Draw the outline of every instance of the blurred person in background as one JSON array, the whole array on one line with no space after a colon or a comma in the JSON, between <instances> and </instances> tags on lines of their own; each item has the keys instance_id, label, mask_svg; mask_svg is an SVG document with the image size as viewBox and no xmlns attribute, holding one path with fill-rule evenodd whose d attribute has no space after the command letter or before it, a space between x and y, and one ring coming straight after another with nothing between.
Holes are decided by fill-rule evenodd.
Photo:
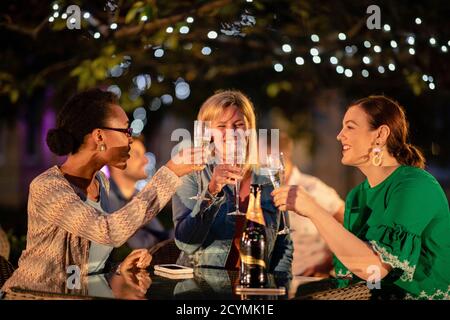
<instances>
[{"instance_id":1,"label":"blurred person in background","mask_svg":"<svg viewBox=\"0 0 450 320\"><path fill-rule=\"evenodd\" d=\"M109 207L111 211L115 211L123 207L138 193L137 184L138 181L145 180L149 178L146 168L149 162L146 156L146 150L142 138L133 138L133 142L129 153L130 157L127 161L127 167L123 170L113 167L108 167L110 174L109 183L110 181ZM136 232L127 242L128 248L135 249L145 248L149 249L159 242L166 240L173 237L173 230L166 230L157 217L156 217L136 231Z\"/></svg>"},{"instance_id":2,"label":"blurred person in background","mask_svg":"<svg viewBox=\"0 0 450 320\"><path fill-rule=\"evenodd\" d=\"M299 215L289 210L289 217L291 232L291 237L294 245L293 262L292 269L293 275L308 276L327 276L332 268L332 264L333 256L326 243L310 219ZM316 177L303 173L293 162L293 140L284 132L280 130L279 139L279 151L284 153L285 169L285 184L301 186L326 212L342 223L344 212L344 202L339 196L335 190Z\"/></svg>"}]
</instances>

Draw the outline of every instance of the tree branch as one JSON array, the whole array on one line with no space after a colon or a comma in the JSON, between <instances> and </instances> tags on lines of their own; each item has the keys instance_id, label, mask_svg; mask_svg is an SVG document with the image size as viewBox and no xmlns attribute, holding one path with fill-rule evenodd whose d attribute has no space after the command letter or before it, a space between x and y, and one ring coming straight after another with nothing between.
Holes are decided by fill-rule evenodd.
<instances>
[{"instance_id":1,"label":"tree branch","mask_svg":"<svg viewBox=\"0 0 450 320\"><path fill-rule=\"evenodd\" d=\"M134 35L143 32L149 34L166 26L173 24L182 20L187 16L195 14L201 16L211 11L225 6L233 2L230 0L218 0L203 5L197 8L192 9L185 13L179 14L169 17L155 20L155 21L140 25L136 26L123 27L114 34L114 38L118 39Z\"/></svg>"},{"instance_id":2,"label":"tree branch","mask_svg":"<svg viewBox=\"0 0 450 320\"><path fill-rule=\"evenodd\" d=\"M14 24L12 22L11 18L8 16L4 16L5 18L8 22L6 23L4 22L0 23L0 27L3 27L8 30L14 32L30 37L34 40L36 40L40 33L48 23L48 19L46 19L42 20L40 24L33 28L31 28Z\"/></svg>"}]
</instances>

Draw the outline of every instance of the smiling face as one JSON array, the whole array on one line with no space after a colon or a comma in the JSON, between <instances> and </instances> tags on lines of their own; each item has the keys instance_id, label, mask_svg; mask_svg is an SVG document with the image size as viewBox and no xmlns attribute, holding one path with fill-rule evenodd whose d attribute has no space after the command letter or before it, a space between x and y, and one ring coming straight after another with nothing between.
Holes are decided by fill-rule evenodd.
<instances>
[{"instance_id":1,"label":"smiling face","mask_svg":"<svg viewBox=\"0 0 450 320\"><path fill-rule=\"evenodd\" d=\"M248 127L248 122L241 110L235 106L231 105L223 109L223 112L215 119L211 121L211 124L213 137L217 151L221 154L225 154L224 150L226 146L227 136L227 130L233 130L233 132L245 132ZM234 136L234 139L237 139L237 136Z\"/></svg>"},{"instance_id":2,"label":"smiling face","mask_svg":"<svg viewBox=\"0 0 450 320\"><path fill-rule=\"evenodd\" d=\"M343 120L343 128L336 138L342 143L342 151L343 155L341 160L342 164L359 167L370 165L371 156L371 152L378 135L378 129L373 130L370 126L368 116L360 106L352 106L347 111Z\"/></svg>"},{"instance_id":3,"label":"smiling face","mask_svg":"<svg viewBox=\"0 0 450 320\"><path fill-rule=\"evenodd\" d=\"M106 164L121 169L125 169L127 166L127 161L130 157L129 153L130 151L130 146L133 142L131 137L127 133L106 129L100 129L103 142L106 146L106 150L97 152L101 158L102 157ZM123 109L118 105L112 104L107 118L105 124L106 127L123 129L129 128L129 121L127 116Z\"/></svg>"}]
</instances>

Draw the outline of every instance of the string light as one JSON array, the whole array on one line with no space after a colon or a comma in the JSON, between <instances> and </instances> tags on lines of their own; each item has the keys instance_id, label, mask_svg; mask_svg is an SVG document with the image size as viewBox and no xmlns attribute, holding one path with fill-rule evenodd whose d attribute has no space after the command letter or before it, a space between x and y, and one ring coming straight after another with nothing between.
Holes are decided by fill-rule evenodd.
<instances>
[{"instance_id":1,"label":"string light","mask_svg":"<svg viewBox=\"0 0 450 320\"><path fill-rule=\"evenodd\" d=\"M331 65L335 65L335 69L338 74L343 74L348 78L353 77L353 71L337 64L340 62L336 56L331 56L329 59ZM310 49L310 54L314 63L318 65L322 61L320 56L318 47L314 47ZM377 67L377 71L382 75L387 70L396 71L396 65L392 62L385 67L381 65ZM383 48L379 45L372 45L369 40L365 40L363 44L365 48L369 49L373 47L373 51L377 53L381 53ZM351 57L358 51L357 45L347 45L344 52ZM436 89L431 76L424 75L421 80L428 82L431 90ZM282 51L286 53L291 53L293 49L290 44L284 43L281 47ZM274 70L279 73L284 71L284 65L277 62L273 64ZM406 38L406 42L411 46L415 45L415 36L411 33ZM212 30L207 33L207 38L212 40L217 39L218 35L216 31ZM372 58L367 55L362 57L362 61L365 66L373 63ZM399 43L395 40L390 40L389 45L394 49L398 49L393 51L398 53ZM206 46L201 49L201 53L206 56L212 54L212 49ZM158 58L162 57L165 53L163 49L159 48L154 51L154 56ZM178 29L180 34L186 34L190 32L189 26L182 26ZM303 57L297 56L294 61L298 65L304 65L305 61ZM347 40L347 35L341 31L337 36L339 41L343 41ZM320 37L316 34L312 34L310 38L312 42L316 43L320 42ZM449 39L448 46L440 45L440 50L444 53L449 52L450 43ZM367 69L361 69L361 77L368 78L370 74ZM439 45L435 37L430 37L429 40L430 45L435 46ZM49 22L53 22L60 14L54 11L53 16L49 17ZM393 30L389 24L384 24L382 29L386 32ZM111 30L115 30L119 27L117 23L113 23L109 26ZM415 55L415 48L409 47L407 52L411 55ZM194 17L187 17L185 21L190 24L194 23ZM174 29L171 25L165 29L167 33L173 33ZM183 46L184 49L189 50L192 48L192 44L188 43ZM84 12L83 18L89 19L92 15L88 12ZM422 19L418 17L414 20L417 25L422 24ZM101 36L100 32L96 32L92 36L98 40ZM190 93L189 85L184 81L179 87L186 85L188 89L187 97ZM148 20L148 15L142 15L140 20L144 22ZM67 19L67 13L63 13L61 16L62 19ZM55 3L52 8L56 10L60 7ZM338 57L342 58L342 52L339 52ZM248 3L253 1L247 0ZM180 98L176 95L181 100L186 98Z\"/></svg>"},{"instance_id":2,"label":"string light","mask_svg":"<svg viewBox=\"0 0 450 320\"><path fill-rule=\"evenodd\" d=\"M338 63L338 59L336 57L332 56L331 58L330 56L330 63L333 64L337 64Z\"/></svg>"},{"instance_id":3,"label":"string light","mask_svg":"<svg viewBox=\"0 0 450 320\"><path fill-rule=\"evenodd\" d=\"M212 51L210 47L203 47L201 51L203 55L210 55Z\"/></svg>"},{"instance_id":4,"label":"string light","mask_svg":"<svg viewBox=\"0 0 450 320\"><path fill-rule=\"evenodd\" d=\"M284 69L283 65L279 63L276 63L274 66L274 70L277 72L282 72Z\"/></svg>"},{"instance_id":5,"label":"string light","mask_svg":"<svg viewBox=\"0 0 450 320\"><path fill-rule=\"evenodd\" d=\"M338 35L338 39L342 41L346 40L346 35L343 33L339 33Z\"/></svg>"},{"instance_id":6,"label":"string light","mask_svg":"<svg viewBox=\"0 0 450 320\"><path fill-rule=\"evenodd\" d=\"M180 31L181 34L187 34L189 31L189 27L185 26L182 26L179 31Z\"/></svg>"},{"instance_id":7,"label":"string light","mask_svg":"<svg viewBox=\"0 0 450 320\"><path fill-rule=\"evenodd\" d=\"M157 58L161 58L164 54L164 50L160 48L156 50L155 49L154 56Z\"/></svg>"},{"instance_id":8,"label":"string light","mask_svg":"<svg viewBox=\"0 0 450 320\"><path fill-rule=\"evenodd\" d=\"M291 46L288 44L283 44L282 47L282 51L286 53L290 53L292 50Z\"/></svg>"},{"instance_id":9,"label":"string light","mask_svg":"<svg viewBox=\"0 0 450 320\"><path fill-rule=\"evenodd\" d=\"M310 50L310 54L313 56L315 56L319 55L319 52L317 48L311 48Z\"/></svg>"},{"instance_id":10,"label":"string light","mask_svg":"<svg viewBox=\"0 0 450 320\"><path fill-rule=\"evenodd\" d=\"M54 20L54 17L49 17L48 21L50 22L54 22L55 18Z\"/></svg>"},{"instance_id":11,"label":"string light","mask_svg":"<svg viewBox=\"0 0 450 320\"><path fill-rule=\"evenodd\" d=\"M210 31L209 33L208 31L207 37L210 39L216 39L218 35L216 31Z\"/></svg>"},{"instance_id":12,"label":"string light","mask_svg":"<svg viewBox=\"0 0 450 320\"><path fill-rule=\"evenodd\" d=\"M297 65L303 65L304 63L304 59L301 57L296 57L295 61Z\"/></svg>"}]
</instances>

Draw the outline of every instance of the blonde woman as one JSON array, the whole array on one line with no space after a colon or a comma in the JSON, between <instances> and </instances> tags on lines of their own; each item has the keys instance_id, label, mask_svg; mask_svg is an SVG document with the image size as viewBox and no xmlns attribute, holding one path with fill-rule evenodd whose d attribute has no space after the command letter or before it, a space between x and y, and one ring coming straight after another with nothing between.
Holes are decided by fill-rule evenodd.
<instances>
[{"instance_id":1,"label":"blonde woman","mask_svg":"<svg viewBox=\"0 0 450 320\"><path fill-rule=\"evenodd\" d=\"M223 91L215 94L207 99L203 104L198 115L198 120L210 121L214 134L214 142L216 159L216 163L209 163L201 173L202 185L207 186L203 191L202 200L191 200L192 196L197 194L198 184L194 174L187 175L182 178L182 183L173 198L173 216L175 227L175 238L177 246L182 250L178 263L193 266L209 266L230 269L239 269L239 242L242 234L245 216L228 214L236 210L235 203L234 185L240 181L239 204L239 212L247 212L250 183L262 184L261 203L266 223L267 246L266 263L269 272L284 272L290 274L291 268L293 248L291 239L289 235L277 235L278 230L282 230L284 226L270 195L273 189L269 179L254 172L249 164L255 161L255 154L256 138L254 134L248 135L247 152L249 158L243 170L226 163L224 148L227 130L256 130L256 121L253 106L250 100L242 93L238 91Z\"/></svg>"}]
</instances>

